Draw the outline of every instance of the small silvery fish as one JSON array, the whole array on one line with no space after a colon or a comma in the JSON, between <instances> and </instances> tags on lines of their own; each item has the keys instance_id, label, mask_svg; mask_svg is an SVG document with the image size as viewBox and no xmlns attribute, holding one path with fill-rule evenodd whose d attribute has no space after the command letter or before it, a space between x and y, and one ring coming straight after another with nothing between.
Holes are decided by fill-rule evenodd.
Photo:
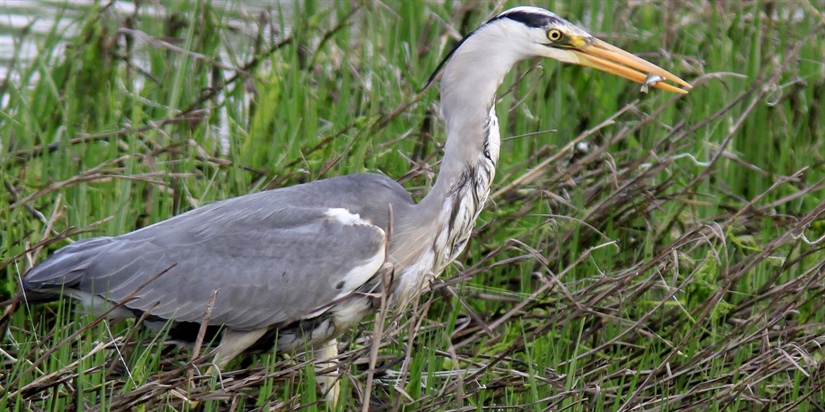
<instances>
[{"instance_id":1,"label":"small silvery fish","mask_svg":"<svg viewBox=\"0 0 825 412\"><path fill-rule=\"evenodd\" d=\"M658 82L666 80L665 78L659 75L655 74L648 74L647 78L646 76L645 82L641 87L641 92L646 94L649 90L649 86L654 86Z\"/></svg>"}]
</instances>

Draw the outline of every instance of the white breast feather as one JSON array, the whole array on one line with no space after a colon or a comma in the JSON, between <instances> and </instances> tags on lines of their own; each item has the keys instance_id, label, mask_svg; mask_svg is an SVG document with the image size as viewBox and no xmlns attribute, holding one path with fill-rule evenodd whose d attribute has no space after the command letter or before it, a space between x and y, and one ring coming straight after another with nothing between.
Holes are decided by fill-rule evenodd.
<instances>
[{"instance_id":1,"label":"white breast feather","mask_svg":"<svg viewBox=\"0 0 825 412\"><path fill-rule=\"evenodd\" d=\"M330 208L324 213L329 217L334 219L340 223L346 225L371 225L371 222L362 219L359 214L355 214L346 209L342 208Z\"/></svg>"},{"instance_id":2,"label":"white breast feather","mask_svg":"<svg viewBox=\"0 0 825 412\"><path fill-rule=\"evenodd\" d=\"M398 305L402 307L406 305L410 299L416 296L427 287L429 280L436 275L433 271L435 261L435 256L432 250L428 250L413 264L404 268L402 274L399 279L399 285L396 291L395 299Z\"/></svg>"},{"instance_id":3,"label":"white breast feather","mask_svg":"<svg viewBox=\"0 0 825 412\"><path fill-rule=\"evenodd\" d=\"M498 161L500 150L500 131L498 119L495 112L495 105L493 105L490 110L489 115L489 133L487 143L487 150L490 158L495 165Z\"/></svg>"}]
</instances>

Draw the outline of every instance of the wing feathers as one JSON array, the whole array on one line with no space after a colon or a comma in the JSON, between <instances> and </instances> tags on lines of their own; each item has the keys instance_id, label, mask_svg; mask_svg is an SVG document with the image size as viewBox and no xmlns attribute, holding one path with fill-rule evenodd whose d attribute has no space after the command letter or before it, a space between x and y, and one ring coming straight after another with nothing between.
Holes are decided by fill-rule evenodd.
<instances>
[{"instance_id":1,"label":"wing feathers","mask_svg":"<svg viewBox=\"0 0 825 412\"><path fill-rule=\"evenodd\" d=\"M23 290L57 292L65 288L103 296L115 302L125 299L137 288L170 267L168 271L144 287L126 307L149 312L158 317L193 322L202 322L212 291L218 290L210 324L225 324L236 330L250 330L300 319L314 312L321 313L335 298L346 296L372 277L386 260L387 235L382 228L389 227L389 205L398 213L408 212L415 205L402 187L387 177L371 174L361 174L322 180L306 184L234 198L212 204L118 237L103 237L79 241L62 249L27 274L23 281Z\"/></svg>"},{"instance_id":2,"label":"wing feathers","mask_svg":"<svg viewBox=\"0 0 825 412\"><path fill-rule=\"evenodd\" d=\"M380 227L366 223L352 224L327 214L328 208L287 208L277 214L245 211L243 216L224 210L213 210L189 226L182 218L167 227L158 224L153 230L134 232L120 237L86 243L86 249L80 241L55 255L56 261L44 263L25 278L27 289L47 288L51 285L73 282L78 283L75 288L119 302L154 275L173 265L171 270L148 285L127 306L164 318L193 322L202 322L212 291L219 290L211 317L211 324L225 324L237 330L248 330L300 319L320 307L353 291L373 276L385 260L385 233ZM70 274L83 274L74 280Z\"/></svg>"}]
</instances>

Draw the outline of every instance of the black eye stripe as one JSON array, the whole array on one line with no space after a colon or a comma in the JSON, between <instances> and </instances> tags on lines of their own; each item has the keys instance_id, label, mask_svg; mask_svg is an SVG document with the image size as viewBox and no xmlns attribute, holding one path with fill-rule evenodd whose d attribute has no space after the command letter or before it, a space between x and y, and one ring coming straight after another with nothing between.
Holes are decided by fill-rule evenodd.
<instances>
[{"instance_id":1,"label":"black eye stripe","mask_svg":"<svg viewBox=\"0 0 825 412\"><path fill-rule=\"evenodd\" d=\"M525 11L516 11L504 14L503 14L496 17L489 21L493 21L498 19L507 18L522 23L529 27L540 28L545 27L550 24L556 22L560 22L559 18L545 14L543 14Z\"/></svg>"}]
</instances>

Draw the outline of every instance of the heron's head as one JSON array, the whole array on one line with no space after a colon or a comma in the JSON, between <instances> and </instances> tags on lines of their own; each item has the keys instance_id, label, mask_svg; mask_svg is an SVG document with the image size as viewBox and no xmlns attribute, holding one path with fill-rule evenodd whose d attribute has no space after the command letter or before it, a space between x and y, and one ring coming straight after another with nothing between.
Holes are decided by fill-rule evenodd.
<instances>
[{"instance_id":1,"label":"heron's head","mask_svg":"<svg viewBox=\"0 0 825 412\"><path fill-rule=\"evenodd\" d=\"M669 72L647 61L598 39L579 27L549 11L535 7L523 6L510 9L493 18L465 38L454 51L469 49L464 53L456 53L456 59L461 54L473 59L474 50L488 53L486 59L493 67L500 61L500 66L509 70L509 66L517 61L532 58L548 58L563 62L591 67L638 83L672 92L684 94L690 89L691 85ZM466 61L457 65L465 68L470 61Z\"/></svg>"}]
</instances>

